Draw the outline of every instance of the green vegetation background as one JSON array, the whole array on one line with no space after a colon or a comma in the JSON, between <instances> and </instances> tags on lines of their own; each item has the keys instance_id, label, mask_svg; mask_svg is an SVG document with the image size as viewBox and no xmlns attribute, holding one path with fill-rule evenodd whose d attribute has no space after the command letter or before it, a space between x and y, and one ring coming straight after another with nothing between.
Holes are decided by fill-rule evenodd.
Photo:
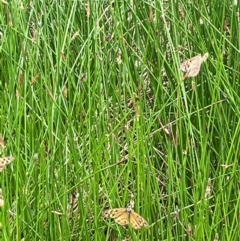
<instances>
[{"instance_id":1,"label":"green vegetation background","mask_svg":"<svg viewBox=\"0 0 240 241\"><path fill-rule=\"evenodd\" d=\"M0 52L0 131L6 143L2 156L12 155L16 158L1 175L1 185L5 204L1 211L1 240L85 240L215 240L239 240L240 225L239 196L239 176L240 94L239 77L240 69L239 30L240 14L238 1L207 1L159 0L153 1L63 0L41 1L37 0L13 1L2 1L0 3L0 23L1 27ZM127 207L132 193L135 199L135 210L149 222L150 227L136 232L131 228L125 228L115 224L113 220L103 220L101 214L105 208ZM210 54L197 77L181 81L183 74L179 69L180 62L201 53Z\"/></svg>"}]
</instances>

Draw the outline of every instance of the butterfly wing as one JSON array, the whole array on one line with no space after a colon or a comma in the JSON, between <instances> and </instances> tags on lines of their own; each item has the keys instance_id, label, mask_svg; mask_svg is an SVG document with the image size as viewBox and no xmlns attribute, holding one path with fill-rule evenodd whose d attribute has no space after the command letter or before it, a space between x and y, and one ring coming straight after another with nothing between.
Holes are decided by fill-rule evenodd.
<instances>
[{"instance_id":1,"label":"butterfly wing","mask_svg":"<svg viewBox=\"0 0 240 241\"><path fill-rule=\"evenodd\" d=\"M109 209L104 211L102 215L105 218L110 218L114 219L116 223L122 226L128 225L129 224L130 216L130 212L128 212L126 208L116 208L114 209Z\"/></svg>"},{"instance_id":2,"label":"butterfly wing","mask_svg":"<svg viewBox=\"0 0 240 241\"><path fill-rule=\"evenodd\" d=\"M200 70L201 65L201 61L194 61L194 63L193 61L189 67L189 71L187 71L187 76L189 77L193 77L197 76Z\"/></svg>"},{"instance_id":3,"label":"butterfly wing","mask_svg":"<svg viewBox=\"0 0 240 241\"><path fill-rule=\"evenodd\" d=\"M124 213L123 211L116 219L115 217L115 222L120 225L123 226L130 224L129 223L130 217L130 213L124 209Z\"/></svg>"},{"instance_id":4,"label":"butterfly wing","mask_svg":"<svg viewBox=\"0 0 240 241\"><path fill-rule=\"evenodd\" d=\"M131 225L134 229L140 229L144 227L148 227L149 225L145 219L137 213L133 211L131 211L130 215L130 219L129 221Z\"/></svg>"},{"instance_id":5,"label":"butterfly wing","mask_svg":"<svg viewBox=\"0 0 240 241\"><path fill-rule=\"evenodd\" d=\"M11 163L14 159L14 157L10 156L6 157L1 157L0 160L0 172L5 169L7 164Z\"/></svg>"},{"instance_id":6,"label":"butterfly wing","mask_svg":"<svg viewBox=\"0 0 240 241\"><path fill-rule=\"evenodd\" d=\"M208 57L208 53L205 53L202 57L200 54L188 60L187 60L180 64L180 70L186 73L183 78L184 79L186 79L188 77L193 77L197 76L200 70L201 66L202 63L205 62Z\"/></svg>"},{"instance_id":7,"label":"butterfly wing","mask_svg":"<svg viewBox=\"0 0 240 241\"><path fill-rule=\"evenodd\" d=\"M188 77L193 77L197 76L200 70L202 63L205 62L208 57L208 53L206 53L202 56L200 55L196 56L196 57L190 64L189 68Z\"/></svg>"},{"instance_id":8,"label":"butterfly wing","mask_svg":"<svg viewBox=\"0 0 240 241\"><path fill-rule=\"evenodd\" d=\"M199 53L198 55L191 58L185 61L180 64L180 70L184 72L188 72L190 68L194 65L198 64L200 62L201 65L201 56Z\"/></svg>"},{"instance_id":9,"label":"butterfly wing","mask_svg":"<svg viewBox=\"0 0 240 241\"><path fill-rule=\"evenodd\" d=\"M187 72L189 68L189 60L187 60L183 62L180 64L180 70L184 72Z\"/></svg>"}]
</instances>

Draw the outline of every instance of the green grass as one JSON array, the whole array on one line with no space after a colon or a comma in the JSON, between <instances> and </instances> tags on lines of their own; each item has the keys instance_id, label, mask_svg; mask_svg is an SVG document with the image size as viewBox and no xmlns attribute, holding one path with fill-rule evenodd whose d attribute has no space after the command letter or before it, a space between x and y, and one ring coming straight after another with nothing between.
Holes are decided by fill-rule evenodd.
<instances>
[{"instance_id":1,"label":"green grass","mask_svg":"<svg viewBox=\"0 0 240 241\"><path fill-rule=\"evenodd\" d=\"M232 1L98 1L47 1L11 1L7 4L0 2L1 39L0 44L0 132L4 137L6 148L1 152L2 156L14 155L15 159L1 174L1 185L5 204L1 211L1 240L57 240L72 241L125 240L204 240L239 240L239 167L240 105L239 66L240 60L239 5L233 5ZM135 199L135 210L149 222L149 228L137 231L119 226L112 220L103 220L100 213L107 208L127 207L132 193ZM179 69L180 62L198 54L209 52L209 57L202 66L199 76L182 81L183 74Z\"/></svg>"}]
</instances>

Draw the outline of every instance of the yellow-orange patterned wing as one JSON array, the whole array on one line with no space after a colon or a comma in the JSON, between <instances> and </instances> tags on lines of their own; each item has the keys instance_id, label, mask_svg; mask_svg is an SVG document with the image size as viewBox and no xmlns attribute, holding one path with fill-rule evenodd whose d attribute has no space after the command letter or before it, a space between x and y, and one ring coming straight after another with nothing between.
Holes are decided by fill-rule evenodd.
<instances>
[{"instance_id":1,"label":"yellow-orange patterned wing","mask_svg":"<svg viewBox=\"0 0 240 241\"><path fill-rule=\"evenodd\" d=\"M10 156L6 157L1 157L0 160L0 172L4 170L8 164L12 162L14 159L14 157Z\"/></svg>"},{"instance_id":2,"label":"yellow-orange patterned wing","mask_svg":"<svg viewBox=\"0 0 240 241\"><path fill-rule=\"evenodd\" d=\"M105 210L103 213L103 217L106 218L110 218L114 219L116 223L122 226L125 226L130 224L134 229L140 229L144 227L148 227L149 226L146 220L141 216L137 213L133 211L131 207L130 206L126 208L117 208Z\"/></svg>"}]
</instances>

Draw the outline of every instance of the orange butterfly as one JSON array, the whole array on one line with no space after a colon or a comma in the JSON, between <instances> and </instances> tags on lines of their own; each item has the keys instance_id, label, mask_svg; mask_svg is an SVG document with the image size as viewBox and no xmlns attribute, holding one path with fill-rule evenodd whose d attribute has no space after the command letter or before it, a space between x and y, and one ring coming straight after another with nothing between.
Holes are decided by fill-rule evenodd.
<instances>
[{"instance_id":1,"label":"orange butterfly","mask_svg":"<svg viewBox=\"0 0 240 241\"><path fill-rule=\"evenodd\" d=\"M148 227L149 225L145 219L137 213L133 211L132 206L133 205L130 205L126 208L117 208L105 210L102 215L103 215L104 218L110 218L114 219L116 223L122 226L125 226L130 224L135 230L140 229L144 227Z\"/></svg>"}]
</instances>

